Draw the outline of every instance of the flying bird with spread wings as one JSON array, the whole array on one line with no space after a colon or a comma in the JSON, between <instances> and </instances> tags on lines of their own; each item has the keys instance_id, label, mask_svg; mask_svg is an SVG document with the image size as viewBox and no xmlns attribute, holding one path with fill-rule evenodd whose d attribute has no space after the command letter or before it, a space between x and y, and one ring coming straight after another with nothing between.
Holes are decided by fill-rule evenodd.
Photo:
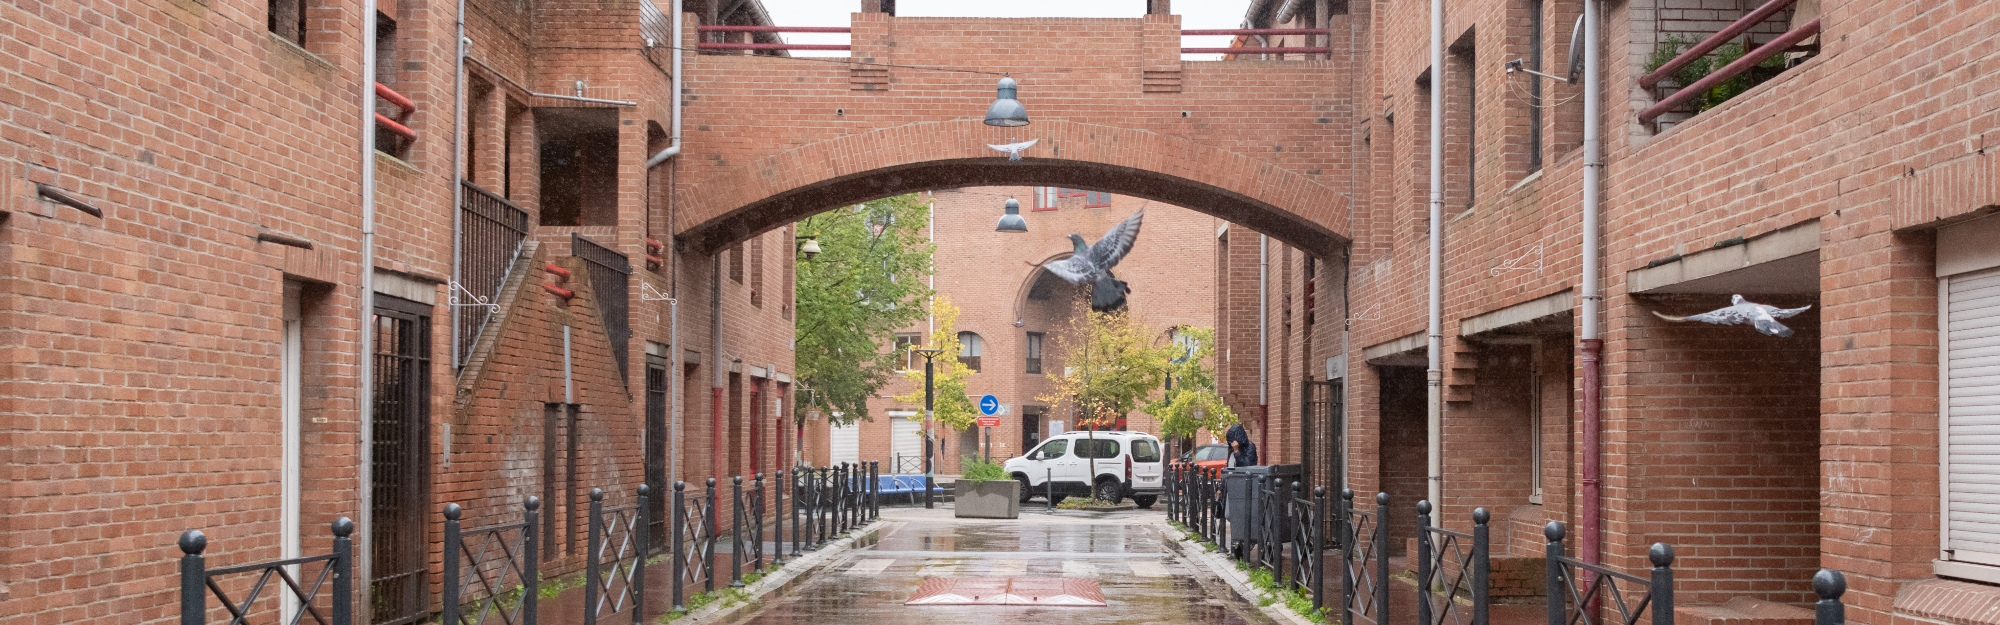
<instances>
[{"instance_id":1,"label":"flying bird with spread wings","mask_svg":"<svg viewBox=\"0 0 2000 625\"><path fill-rule=\"evenodd\" d=\"M1115 310L1124 306L1126 294L1130 292L1129 286L1111 273L1111 269L1127 255L1137 239L1144 213L1140 210L1111 228L1093 245L1088 245L1080 235L1073 233L1068 236L1075 249L1071 256L1042 265L1046 270L1073 285L1088 285L1091 290L1091 308L1099 312Z\"/></svg>"},{"instance_id":2,"label":"flying bird with spread wings","mask_svg":"<svg viewBox=\"0 0 2000 625\"><path fill-rule=\"evenodd\" d=\"M988 147L1001 152L1008 153L1010 161L1017 161L1021 160L1021 153L1025 150L1032 147L1038 143L1039 139L1034 139L1029 141L1000 145L988 144Z\"/></svg>"},{"instance_id":3,"label":"flying bird with spread wings","mask_svg":"<svg viewBox=\"0 0 2000 625\"><path fill-rule=\"evenodd\" d=\"M1787 309L1747 301L1740 295L1732 295L1732 305L1709 312L1685 316L1671 316L1654 311L1656 316L1669 321L1693 321L1721 325L1732 325L1749 324L1763 334L1780 337L1790 337L1794 331L1776 320L1795 316L1811 308L1811 306Z\"/></svg>"}]
</instances>

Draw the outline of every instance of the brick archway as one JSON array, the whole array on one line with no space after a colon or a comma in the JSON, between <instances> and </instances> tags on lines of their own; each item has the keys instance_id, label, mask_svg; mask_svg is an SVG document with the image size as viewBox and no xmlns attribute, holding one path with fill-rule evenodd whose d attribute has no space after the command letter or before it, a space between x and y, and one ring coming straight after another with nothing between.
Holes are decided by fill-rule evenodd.
<instances>
[{"instance_id":1,"label":"brick archway","mask_svg":"<svg viewBox=\"0 0 2000 625\"><path fill-rule=\"evenodd\" d=\"M1152 199L1211 214L1271 235L1301 249L1330 251L1350 238L1344 230L1347 195L1310 177L1261 159L1207 145L1190 137L1071 121L1038 121L1026 131L989 128L976 118L908 124L839 137L753 158L703 180L691 181L677 194L685 222L677 236L697 252L709 252L762 232L834 207L920 190L979 186L1036 185L1080 187ZM1040 142L1015 161L986 146L1037 138Z\"/></svg>"}]
</instances>

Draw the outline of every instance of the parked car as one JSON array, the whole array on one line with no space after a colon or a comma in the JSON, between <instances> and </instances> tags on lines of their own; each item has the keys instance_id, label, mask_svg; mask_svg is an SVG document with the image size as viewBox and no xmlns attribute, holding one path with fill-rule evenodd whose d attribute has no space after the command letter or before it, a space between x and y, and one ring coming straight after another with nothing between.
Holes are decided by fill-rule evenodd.
<instances>
[{"instance_id":1,"label":"parked car","mask_svg":"<svg viewBox=\"0 0 2000 625\"><path fill-rule=\"evenodd\" d=\"M1007 460L1003 466L1012 477L1023 484L1022 500L1048 492L1051 482L1057 502L1067 496L1091 496L1113 504L1129 496L1139 507L1149 508L1156 502L1163 489L1164 460L1161 441L1148 433L1125 431L1078 431L1052 436L1024 455Z\"/></svg>"},{"instance_id":2,"label":"parked car","mask_svg":"<svg viewBox=\"0 0 2000 625\"><path fill-rule=\"evenodd\" d=\"M1212 474L1219 474L1219 471L1227 466L1228 458L1228 446L1220 444L1209 444L1198 446L1182 454L1176 462L1176 466L1183 465L1190 465L1206 471Z\"/></svg>"}]
</instances>

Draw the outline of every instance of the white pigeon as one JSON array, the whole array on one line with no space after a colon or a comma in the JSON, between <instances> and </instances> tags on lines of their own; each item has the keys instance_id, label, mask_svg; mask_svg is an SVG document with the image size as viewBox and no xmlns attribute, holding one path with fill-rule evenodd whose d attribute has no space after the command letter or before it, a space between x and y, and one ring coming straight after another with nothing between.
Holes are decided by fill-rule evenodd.
<instances>
[{"instance_id":1,"label":"white pigeon","mask_svg":"<svg viewBox=\"0 0 2000 625\"><path fill-rule=\"evenodd\" d=\"M1035 145L1040 139L1033 139L1028 141L1001 145L987 144L990 148L1009 154L1009 161L1017 161L1021 160L1021 152Z\"/></svg>"},{"instance_id":2,"label":"white pigeon","mask_svg":"<svg viewBox=\"0 0 2000 625\"><path fill-rule=\"evenodd\" d=\"M1810 305L1798 308L1786 309L1747 301L1740 295L1732 295L1732 305L1709 312L1685 316L1671 316L1654 311L1656 316L1669 321L1694 321L1722 325L1749 324L1763 334L1787 338L1793 334L1792 330L1776 320L1795 316L1809 309Z\"/></svg>"},{"instance_id":3,"label":"white pigeon","mask_svg":"<svg viewBox=\"0 0 2000 625\"><path fill-rule=\"evenodd\" d=\"M1111 228L1093 245L1087 245L1080 235L1073 233L1068 236L1073 244L1074 252L1071 256L1043 265L1049 272L1066 281L1078 285L1091 285L1093 309L1102 311L1115 309L1123 304L1129 289L1123 281L1117 280L1110 270L1130 251L1138 235L1143 218L1143 211L1139 211Z\"/></svg>"}]
</instances>

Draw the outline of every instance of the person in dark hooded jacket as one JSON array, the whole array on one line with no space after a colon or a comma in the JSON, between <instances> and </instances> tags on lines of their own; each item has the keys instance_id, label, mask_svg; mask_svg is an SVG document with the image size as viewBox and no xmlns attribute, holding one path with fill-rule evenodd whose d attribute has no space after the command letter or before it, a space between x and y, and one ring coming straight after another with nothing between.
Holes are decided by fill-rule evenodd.
<instances>
[{"instance_id":1,"label":"person in dark hooded jacket","mask_svg":"<svg viewBox=\"0 0 2000 625\"><path fill-rule=\"evenodd\" d=\"M1225 439L1230 448L1232 461L1229 465L1239 467L1254 466L1258 465L1258 456L1256 446L1251 441L1244 426L1240 423L1231 426L1226 432Z\"/></svg>"}]
</instances>

